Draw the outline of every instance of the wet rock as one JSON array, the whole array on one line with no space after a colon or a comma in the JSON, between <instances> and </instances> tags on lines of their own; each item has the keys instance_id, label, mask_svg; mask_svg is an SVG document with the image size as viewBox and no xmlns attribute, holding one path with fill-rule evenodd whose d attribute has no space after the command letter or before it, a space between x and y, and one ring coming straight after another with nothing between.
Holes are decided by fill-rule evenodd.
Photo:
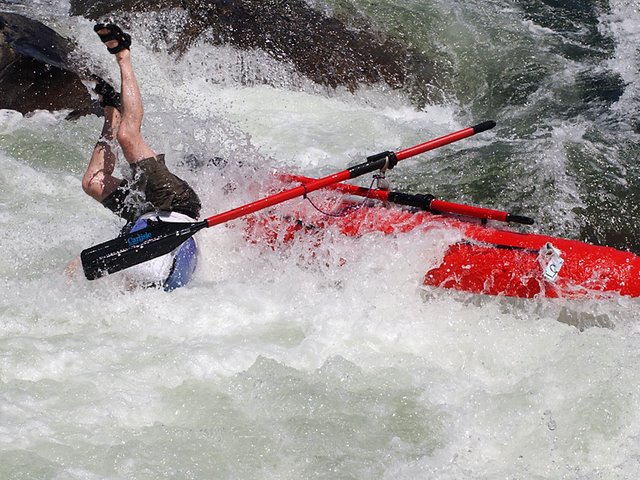
<instances>
[{"instance_id":1,"label":"wet rock","mask_svg":"<svg viewBox=\"0 0 640 480\"><path fill-rule=\"evenodd\" d=\"M16 110L24 114L40 109L55 111L69 109L74 111L74 116L95 111L96 107L78 73L68 57L73 50L73 45L50 28L39 22L20 15L0 12L0 94L0 108Z\"/></svg>"},{"instance_id":2,"label":"wet rock","mask_svg":"<svg viewBox=\"0 0 640 480\"><path fill-rule=\"evenodd\" d=\"M319 84L332 87L343 86L353 90L359 85L385 82L393 88L405 88L414 92L427 85L433 77L433 67L430 61L408 47L401 41L376 30L363 19L359 20L357 28L312 8L302 0L76 0L71 0L71 13L95 19L117 12L133 12L177 8L186 11L188 19L175 46L176 51L185 50L206 31L213 33L206 38L215 44L231 44L242 49L261 49L279 61L291 62L299 72Z\"/></svg>"}]
</instances>

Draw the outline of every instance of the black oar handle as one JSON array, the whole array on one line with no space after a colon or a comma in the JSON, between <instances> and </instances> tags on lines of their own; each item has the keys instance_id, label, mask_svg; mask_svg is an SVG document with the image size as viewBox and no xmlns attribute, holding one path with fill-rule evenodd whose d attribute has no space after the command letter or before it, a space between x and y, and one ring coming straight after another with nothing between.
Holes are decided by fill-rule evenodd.
<instances>
[{"instance_id":1,"label":"black oar handle","mask_svg":"<svg viewBox=\"0 0 640 480\"><path fill-rule=\"evenodd\" d=\"M532 225L536 222L533 218L525 216L519 215L508 214L507 217L506 221L516 223L528 225Z\"/></svg>"},{"instance_id":2,"label":"black oar handle","mask_svg":"<svg viewBox=\"0 0 640 480\"><path fill-rule=\"evenodd\" d=\"M477 134L491 129L495 127L496 126L496 122L491 120L492 121L486 121L471 127L476 135Z\"/></svg>"},{"instance_id":3,"label":"black oar handle","mask_svg":"<svg viewBox=\"0 0 640 480\"><path fill-rule=\"evenodd\" d=\"M432 194L410 194L399 192L389 191L387 197L387 201L401 205L410 206L429 211L431 203L435 198Z\"/></svg>"}]
</instances>

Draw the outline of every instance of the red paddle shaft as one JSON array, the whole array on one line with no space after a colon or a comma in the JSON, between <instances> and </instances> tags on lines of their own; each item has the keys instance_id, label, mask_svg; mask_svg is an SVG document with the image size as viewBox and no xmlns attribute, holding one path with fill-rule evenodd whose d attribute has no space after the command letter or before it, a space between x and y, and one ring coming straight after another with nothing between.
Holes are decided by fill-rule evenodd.
<instances>
[{"instance_id":1,"label":"red paddle shaft","mask_svg":"<svg viewBox=\"0 0 640 480\"><path fill-rule=\"evenodd\" d=\"M313 179L305 184L253 202L219 214L206 218L208 228L258 211L297 197L303 196L310 192L384 168L393 168L399 161L460 140L490 129L496 125L494 121L487 121L472 127L466 128L458 131L397 152L384 152L368 157L367 162L355 166L343 171L318 179Z\"/></svg>"},{"instance_id":2,"label":"red paddle shaft","mask_svg":"<svg viewBox=\"0 0 640 480\"><path fill-rule=\"evenodd\" d=\"M415 207L436 213L450 213L469 217L506 222L512 222L531 225L535 222L532 218L513 214L503 211L439 200L435 199L432 195L418 194L411 194L361 187L343 183L339 183L326 187L348 194ZM307 183L315 180L308 177L290 174L283 174L279 177L286 181L293 181Z\"/></svg>"},{"instance_id":3,"label":"red paddle shaft","mask_svg":"<svg viewBox=\"0 0 640 480\"><path fill-rule=\"evenodd\" d=\"M485 131L494 128L497 124L493 121L485 121L475 126L464 129L426 142L403 150L395 154L398 161L399 161L454 142Z\"/></svg>"}]
</instances>

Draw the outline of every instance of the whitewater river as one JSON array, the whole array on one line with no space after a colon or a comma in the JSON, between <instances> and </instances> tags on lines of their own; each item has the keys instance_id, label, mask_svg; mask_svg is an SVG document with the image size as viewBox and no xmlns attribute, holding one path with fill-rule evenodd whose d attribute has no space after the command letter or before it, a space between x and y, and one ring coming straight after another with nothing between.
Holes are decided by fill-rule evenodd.
<instances>
[{"instance_id":1,"label":"whitewater river","mask_svg":"<svg viewBox=\"0 0 640 480\"><path fill-rule=\"evenodd\" d=\"M328 231L320 248L303 241L279 252L245 242L241 220L199 232L200 265L191 284L170 294L157 290L128 290L120 274L92 282L64 270L82 249L116 236L121 224L112 214L82 193L81 177L101 127L101 119L91 115L70 123L65 112L40 112L27 116L4 110L0 116L0 479L396 479L636 479L640 474L640 311L637 299L577 302L488 298L420 287L425 271L439 261L448 240L445 232L345 239ZM405 30L415 43L441 62L440 99L421 106L403 94L378 85L350 92L319 87L264 55L198 43L179 59L148 33L168 18L145 13L132 24L134 58L146 104L145 135L158 151L165 151L171 167L200 193L205 217L244 204L264 193L271 169L294 170L309 175L330 174L380 151L401 149L491 118L498 122L496 129L400 164L390 177L394 187L531 215L539 221L531 230L640 251L638 136L640 15L636 1L582 2L387 0L376 2L349 2L391 31ZM116 80L117 66L95 36L90 20L69 16L66 0L0 2L0 8L37 18L79 43L87 64ZM205 165L193 169L184 159L196 156Z\"/></svg>"}]
</instances>

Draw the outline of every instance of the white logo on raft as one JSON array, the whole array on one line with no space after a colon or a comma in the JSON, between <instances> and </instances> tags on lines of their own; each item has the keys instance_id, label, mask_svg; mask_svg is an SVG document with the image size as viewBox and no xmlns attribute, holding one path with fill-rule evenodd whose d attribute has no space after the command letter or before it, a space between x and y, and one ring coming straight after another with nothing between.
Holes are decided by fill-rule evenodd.
<instances>
[{"instance_id":1,"label":"white logo on raft","mask_svg":"<svg viewBox=\"0 0 640 480\"><path fill-rule=\"evenodd\" d=\"M548 241L540 250L538 260L543 270L543 276L546 281L553 283L557 280L561 269L565 261L561 257L561 252Z\"/></svg>"}]
</instances>

